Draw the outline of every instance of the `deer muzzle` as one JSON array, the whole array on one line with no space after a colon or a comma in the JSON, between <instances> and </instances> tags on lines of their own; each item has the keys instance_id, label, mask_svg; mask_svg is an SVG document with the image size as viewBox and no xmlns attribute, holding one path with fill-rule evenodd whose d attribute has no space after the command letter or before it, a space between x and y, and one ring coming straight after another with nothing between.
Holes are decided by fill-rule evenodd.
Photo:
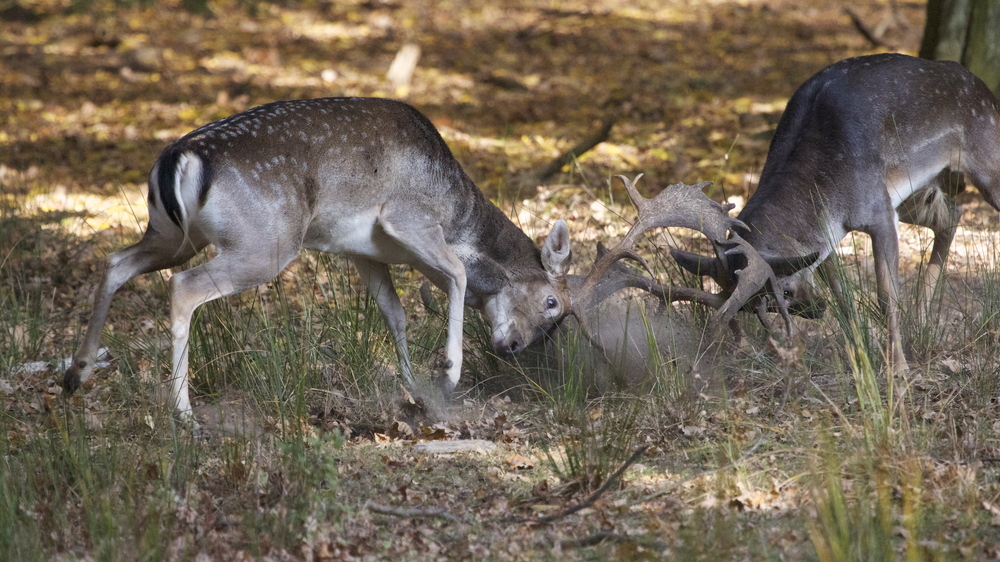
<instances>
[{"instance_id":1,"label":"deer muzzle","mask_svg":"<svg viewBox=\"0 0 1000 562\"><path fill-rule=\"evenodd\" d=\"M497 354L504 356L513 354L522 351L525 346L525 341L521 334L515 329L511 329L503 333L495 333L493 340L493 347Z\"/></svg>"},{"instance_id":2,"label":"deer muzzle","mask_svg":"<svg viewBox=\"0 0 1000 562\"><path fill-rule=\"evenodd\" d=\"M824 315L827 305L824 300L817 299L805 302L792 303L788 308L788 312L794 315L804 318L814 320L821 319Z\"/></svg>"}]
</instances>

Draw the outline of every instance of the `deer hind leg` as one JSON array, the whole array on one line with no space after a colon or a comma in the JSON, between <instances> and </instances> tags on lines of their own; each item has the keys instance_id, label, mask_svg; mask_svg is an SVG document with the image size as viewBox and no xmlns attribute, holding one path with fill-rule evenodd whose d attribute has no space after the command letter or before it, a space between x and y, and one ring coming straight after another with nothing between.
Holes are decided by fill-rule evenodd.
<instances>
[{"instance_id":1,"label":"deer hind leg","mask_svg":"<svg viewBox=\"0 0 1000 562\"><path fill-rule=\"evenodd\" d=\"M442 386L445 396L449 397L459 381L460 377L463 355L462 349L465 295L467 283L465 267L448 245L444 237L443 229L439 224L427 225L415 225L403 219L396 225L389 216L380 221L381 230L413 257L412 265L435 284L447 293L449 301L448 312L448 329L446 349L445 379Z\"/></svg>"},{"instance_id":2,"label":"deer hind leg","mask_svg":"<svg viewBox=\"0 0 1000 562\"><path fill-rule=\"evenodd\" d=\"M388 265L358 256L352 256L351 258L361 278L365 282L368 292L374 299L385 319L388 327L394 339L398 358L402 372L408 384L412 387L414 383L408 351L406 336L406 315L394 287Z\"/></svg>"},{"instance_id":3,"label":"deer hind leg","mask_svg":"<svg viewBox=\"0 0 1000 562\"><path fill-rule=\"evenodd\" d=\"M898 239L894 213L888 213L886 220L867 231L872 241L876 278L878 300L887 324L888 332L888 360L890 372L897 373L907 370L908 366L903 350L899 314L899 283L898 264L899 260Z\"/></svg>"},{"instance_id":4,"label":"deer hind leg","mask_svg":"<svg viewBox=\"0 0 1000 562\"><path fill-rule=\"evenodd\" d=\"M957 205L951 204L949 208L949 220L947 224L940 225L936 228L932 227L935 235L930 257L924 281L924 292L923 296L924 306L920 309L925 310L932 303L939 290L941 278L944 271L950 249L956 230L961 211Z\"/></svg>"},{"instance_id":5,"label":"deer hind leg","mask_svg":"<svg viewBox=\"0 0 1000 562\"><path fill-rule=\"evenodd\" d=\"M150 228L139 242L120 251L108 256L105 270L95 290L93 309L80 346L74 355L70 366L64 374L63 385L67 392L72 393L91 376L97 357L103 329L109 310L112 297L123 284L137 275L174 267L183 264L192 258L202 248L184 242L182 238L163 235Z\"/></svg>"},{"instance_id":6,"label":"deer hind leg","mask_svg":"<svg viewBox=\"0 0 1000 562\"><path fill-rule=\"evenodd\" d=\"M188 359L190 323L195 310L204 303L258 286L271 280L294 258L297 253L276 257L261 256L259 251L237 251L221 249L219 255L209 262L174 275L170 280L171 298L172 371L171 376L171 397L178 416L185 422L194 423L188 389Z\"/></svg>"},{"instance_id":7,"label":"deer hind leg","mask_svg":"<svg viewBox=\"0 0 1000 562\"><path fill-rule=\"evenodd\" d=\"M964 176L960 173L954 173L949 169L945 169L928 185L914 193L900 205L898 210L899 220L906 223L928 228L934 232L934 240L928 265L921 280L922 288L920 309L922 316L929 317L930 307L938 289L961 212L960 208L954 202L953 197L964 188Z\"/></svg>"}]
</instances>

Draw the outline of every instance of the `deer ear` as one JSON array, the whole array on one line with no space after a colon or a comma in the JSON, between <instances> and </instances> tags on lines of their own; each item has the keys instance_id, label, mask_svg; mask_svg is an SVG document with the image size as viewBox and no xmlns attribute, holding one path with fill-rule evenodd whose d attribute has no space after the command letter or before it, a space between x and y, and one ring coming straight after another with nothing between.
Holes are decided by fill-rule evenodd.
<instances>
[{"instance_id":1,"label":"deer ear","mask_svg":"<svg viewBox=\"0 0 1000 562\"><path fill-rule=\"evenodd\" d=\"M814 253L809 255L789 258L781 257L771 257L765 258L766 263L769 265L777 276L789 276L815 263L819 258L819 253Z\"/></svg>"},{"instance_id":2,"label":"deer ear","mask_svg":"<svg viewBox=\"0 0 1000 562\"><path fill-rule=\"evenodd\" d=\"M696 275L703 276L709 276L714 280L721 283L720 278L721 269L719 259L676 249L670 249L671 256L680 267Z\"/></svg>"},{"instance_id":3,"label":"deer ear","mask_svg":"<svg viewBox=\"0 0 1000 562\"><path fill-rule=\"evenodd\" d=\"M555 224L549 234L541 250L541 257L544 268L550 277L559 278L565 277L568 271L571 259L570 237L567 224L561 218Z\"/></svg>"}]
</instances>

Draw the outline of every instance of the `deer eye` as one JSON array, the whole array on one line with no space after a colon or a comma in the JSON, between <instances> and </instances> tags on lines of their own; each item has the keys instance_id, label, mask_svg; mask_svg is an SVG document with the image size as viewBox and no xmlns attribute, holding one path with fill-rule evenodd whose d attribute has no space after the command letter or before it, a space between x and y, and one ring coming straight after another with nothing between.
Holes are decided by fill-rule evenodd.
<instances>
[{"instance_id":1,"label":"deer eye","mask_svg":"<svg viewBox=\"0 0 1000 562\"><path fill-rule=\"evenodd\" d=\"M545 301L545 309L550 310L555 309L559 304L557 299L553 296L548 296Z\"/></svg>"},{"instance_id":2,"label":"deer eye","mask_svg":"<svg viewBox=\"0 0 1000 562\"><path fill-rule=\"evenodd\" d=\"M793 295L792 291L788 290L784 290L783 292L783 296L786 298L790 298L794 296Z\"/></svg>"}]
</instances>

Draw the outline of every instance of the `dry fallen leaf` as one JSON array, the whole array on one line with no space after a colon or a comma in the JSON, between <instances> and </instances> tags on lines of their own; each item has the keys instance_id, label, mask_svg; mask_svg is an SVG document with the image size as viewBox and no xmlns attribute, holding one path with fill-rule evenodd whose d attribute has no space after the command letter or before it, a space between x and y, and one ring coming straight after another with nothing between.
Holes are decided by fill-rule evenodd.
<instances>
[{"instance_id":1,"label":"dry fallen leaf","mask_svg":"<svg viewBox=\"0 0 1000 562\"><path fill-rule=\"evenodd\" d=\"M681 431L683 435L690 436L694 436L703 434L706 430L706 428L701 426L681 426Z\"/></svg>"},{"instance_id":2,"label":"dry fallen leaf","mask_svg":"<svg viewBox=\"0 0 1000 562\"><path fill-rule=\"evenodd\" d=\"M447 438L447 434L445 429L441 426L429 427L422 427L422 433L421 438L427 440L442 440Z\"/></svg>"},{"instance_id":3,"label":"dry fallen leaf","mask_svg":"<svg viewBox=\"0 0 1000 562\"><path fill-rule=\"evenodd\" d=\"M509 470L526 470L534 468L534 463L528 458L518 453L512 453L506 457L505 462Z\"/></svg>"},{"instance_id":4,"label":"dry fallen leaf","mask_svg":"<svg viewBox=\"0 0 1000 562\"><path fill-rule=\"evenodd\" d=\"M414 435L413 430L410 425L403 421L396 420L386 433L386 436L391 439L412 439Z\"/></svg>"}]
</instances>

